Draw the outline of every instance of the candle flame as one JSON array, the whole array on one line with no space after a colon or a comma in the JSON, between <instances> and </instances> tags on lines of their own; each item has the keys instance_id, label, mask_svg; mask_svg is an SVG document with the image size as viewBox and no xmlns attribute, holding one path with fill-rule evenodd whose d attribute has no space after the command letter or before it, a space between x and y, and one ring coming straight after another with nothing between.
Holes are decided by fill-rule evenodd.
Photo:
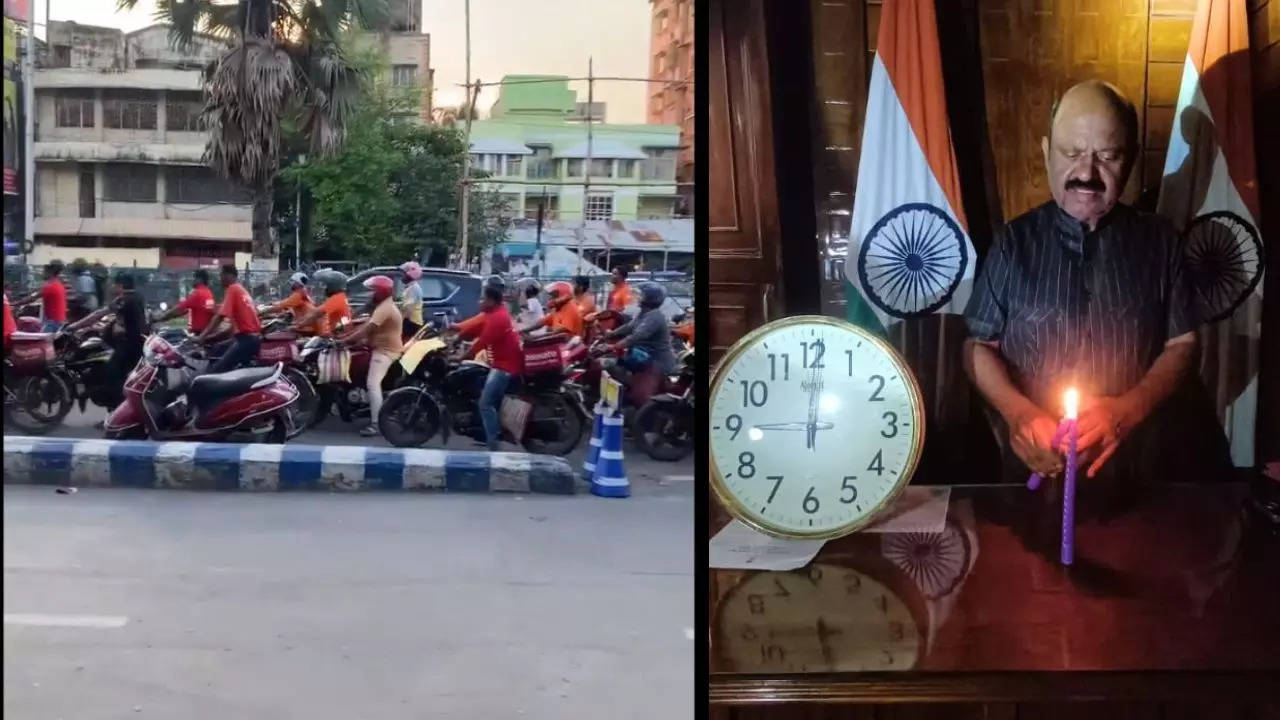
<instances>
[{"instance_id":1,"label":"candle flame","mask_svg":"<svg viewBox=\"0 0 1280 720\"><path fill-rule=\"evenodd\" d=\"M1065 417L1071 420L1077 419L1079 396L1078 391L1073 387L1067 389L1064 393L1063 402Z\"/></svg>"}]
</instances>

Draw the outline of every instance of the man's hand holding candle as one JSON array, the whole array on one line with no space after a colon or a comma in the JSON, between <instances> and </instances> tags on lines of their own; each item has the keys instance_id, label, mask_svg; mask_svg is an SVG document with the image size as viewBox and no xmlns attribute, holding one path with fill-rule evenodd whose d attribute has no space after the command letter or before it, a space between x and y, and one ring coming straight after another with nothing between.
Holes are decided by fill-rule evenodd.
<instances>
[{"instance_id":1,"label":"man's hand holding candle","mask_svg":"<svg viewBox=\"0 0 1280 720\"><path fill-rule=\"evenodd\" d=\"M1084 458L1093 458L1087 470L1087 477L1094 478L1108 460L1113 456L1131 430L1141 422L1145 416L1137 402L1126 396L1113 397L1097 397L1085 399L1082 403L1082 409L1079 419L1079 431L1078 448ZM1059 448L1062 452L1066 451L1065 440Z\"/></svg>"},{"instance_id":2,"label":"man's hand holding candle","mask_svg":"<svg viewBox=\"0 0 1280 720\"><path fill-rule=\"evenodd\" d=\"M1047 477L1054 477L1062 472L1064 459L1053 446L1053 439L1060 423L1044 411L1029 403L1027 407L1009 419L1011 447L1015 453L1031 471Z\"/></svg>"}]
</instances>

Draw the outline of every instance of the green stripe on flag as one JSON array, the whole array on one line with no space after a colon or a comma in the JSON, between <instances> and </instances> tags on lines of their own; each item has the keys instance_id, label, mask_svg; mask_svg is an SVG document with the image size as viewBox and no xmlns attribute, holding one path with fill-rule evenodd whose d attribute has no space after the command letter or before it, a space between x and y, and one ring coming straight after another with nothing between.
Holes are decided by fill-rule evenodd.
<instances>
[{"instance_id":1,"label":"green stripe on flag","mask_svg":"<svg viewBox=\"0 0 1280 720\"><path fill-rule=\"evenodd\" d=\"M851 323L887 339L887 332L877 316L860 291L859 291L846 276L844 284L846 303L845 319Z\"/></svg>"}]
</instances>

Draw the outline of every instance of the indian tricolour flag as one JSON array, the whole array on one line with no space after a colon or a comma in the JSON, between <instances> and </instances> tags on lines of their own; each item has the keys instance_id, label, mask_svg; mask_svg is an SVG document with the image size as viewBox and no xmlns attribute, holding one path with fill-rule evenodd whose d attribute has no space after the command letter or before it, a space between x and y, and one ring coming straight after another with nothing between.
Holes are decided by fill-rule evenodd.
<instances>
[{"instance_id":1,"label":"indian tricolour flag","mask_svg":"<svg viewBox=\"0 0 1280 720\"><path fill-rule=\"evenodd\" d=\"M975 257L961 203L959 179L947 114L934 0L885 0L881 13L877 48L870 81L845 273L855 292L846 286L847 320L883 332L901 319L937 312L962 312L972 285Z\"/></svg>"},{"instance_id":2,"label":"indian tricolour flag","mask_svg":"<svg viewBox=\"0 0 1280 720\"><path fill-rule=\"evenodd\" d=\"M1259 205L1251 101L1251 80L1245 0L1200 0L1193 24L1162 181L1158 209L1183 232L1186 245L1185 266L1208 324L1201 331L1203 350L1201 368L1230 441L1233 460L1237 466L1253 466L1264 250L1259 229Z\"/></svg>"}]
</instances>

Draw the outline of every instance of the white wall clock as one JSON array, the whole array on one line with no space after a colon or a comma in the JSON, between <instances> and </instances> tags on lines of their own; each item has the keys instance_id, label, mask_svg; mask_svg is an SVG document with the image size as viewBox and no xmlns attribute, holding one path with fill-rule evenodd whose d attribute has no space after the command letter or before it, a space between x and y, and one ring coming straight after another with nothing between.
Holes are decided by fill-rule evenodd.
<instances>
[{"instance_id":1,"label":"white wall clock","mask_svg":"<svg viewBox=\"0 0 1280 720\"><path fill-rule=\"evenodd\" d=\"M925 416L919 386L903 358L886 341L848 322L824 316L797 316L769 323L745 336L729 350L712 375L709 440L713 491L729 513L746 524L769 535L798 539L819 539L843 536L864 527L888 507L914 474L924 440Z\"/></svg>"}]
</instances>

